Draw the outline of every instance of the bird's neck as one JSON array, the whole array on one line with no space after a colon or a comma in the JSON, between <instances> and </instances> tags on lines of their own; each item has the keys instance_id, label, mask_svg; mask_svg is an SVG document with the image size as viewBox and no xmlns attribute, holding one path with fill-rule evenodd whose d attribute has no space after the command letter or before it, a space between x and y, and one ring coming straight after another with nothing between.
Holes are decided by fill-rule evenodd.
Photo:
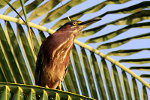
<instances>
[{"instance_id":1,"label":"bird's neck","mask_svg":"<svg viewBox=\"0 0 150 100\"><path fill-rule=\"evenodd\" d=\"M73 36L75 37L77 35L73 33L75 32L71 30L67 31L62 29L63 30L60 30L56 31L53 35L59 36L58 35L65 37L64 36L68 37Z\"/></svg>"}]
</instances>

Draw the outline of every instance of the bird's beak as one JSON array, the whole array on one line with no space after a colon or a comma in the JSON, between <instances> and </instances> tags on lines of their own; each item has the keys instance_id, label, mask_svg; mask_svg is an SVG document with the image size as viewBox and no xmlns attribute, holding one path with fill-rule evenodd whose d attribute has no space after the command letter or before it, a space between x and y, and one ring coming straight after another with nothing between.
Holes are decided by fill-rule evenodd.
<instances>
[{"instance_id":1,"label":"bird's beak","mask_svg":"<svg viewBox=\"0 0 150 100\"><path fill-rule=\"evenodd\" d=\"M77 25L85 26L85 27L90 25L93 24L93 23L98 21L102 19L100 18L96 18L94 19L83 22L82 22Z\"/></svg>"},{"instance_id":2,"label":"bird's beak","mask_svg":"<svg viewBox=\"0 0 150 100\"><path fill-rule=\"evenodd\" d=\"M102 20L100 18L96 18L94 19L82 22L80 20L77 26L78 27L76 31L78 31L75 33L79 34L81 30L87 27L95 22L100 21L98 20Z\"/></svg>"}]
</instances>

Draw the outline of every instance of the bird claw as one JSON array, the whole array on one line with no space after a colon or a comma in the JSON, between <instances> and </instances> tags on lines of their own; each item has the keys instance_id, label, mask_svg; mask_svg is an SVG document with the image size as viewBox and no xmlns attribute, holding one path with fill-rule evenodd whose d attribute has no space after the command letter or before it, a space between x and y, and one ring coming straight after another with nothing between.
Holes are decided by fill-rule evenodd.
<instances>
[{"instance_id":1,"label":"bird claw","mask_svg":"<svg viewBox=\"0 0 150 100\"><path fill-rule=\"evenodd\" d=\"M49 88L48 84L47 86L46 84L45 88Z\"/></svg>"},{"instance_id":2,"label":"bird claw","mask_svg":"<svg viewBox=\"0 0 150 100\"><path fill-rule=\"evenodd\" d=\"M58 87L58 90L62 90L62 84L60 80Z\"/></svg>"}]
</instances>

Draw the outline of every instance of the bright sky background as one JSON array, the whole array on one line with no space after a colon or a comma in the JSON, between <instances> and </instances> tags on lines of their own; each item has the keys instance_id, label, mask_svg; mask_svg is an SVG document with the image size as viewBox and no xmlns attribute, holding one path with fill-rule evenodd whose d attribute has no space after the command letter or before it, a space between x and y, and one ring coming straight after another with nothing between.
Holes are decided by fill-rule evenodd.
<instances>
[{"instance_id":1,"label":"bright sky background","mask_svg":"<svg viewBox=\"0 0 150 100\"><path fill-rule=\"evenodd\" d=\"M108 6L105 6L104 8L97 12L89 14L86 14L78 20L85 21L94 17L98 15L100 15L108 11L120 9L118 8L124 8L134 4L136 4L143 1L149 1L147 0L132 0L124 4L112 4ZM150 42L150 40L148 39L142 39L140 40L133 40L129 42L122 46L116 48L105 50L99 50L102 52L105 54L106 54L111 51L122 49L131 49L146 48L150 48L149 44ZM150 32L150 29L143 29L133 28L135 29L131 29L123 33L116 37L105 42L102 43L104 43L121 39L127 37L135 36L139 34L146 33ZM87 0L87 1L83 3L78 5L67 12L68 15L71 15L76 13L87 8L97 4L106 0ZM105 16L104 16L101 21L98 22L89 27L87 28L89 28L105 24L105 23L110 22L112 21L126 16L130 14L110 14ZM77 39L83 42L88 39L88 38L93 37L99 36L110 32L121 28L125 26L126 25L115 26L111 25L104 28L104 29L91 36L87 38L85 38ZM126 57L125 56L121 57L111 56L111 58L112 58L118 61L118 60L122 59L135 58L142 58L140 57L150 58L150 51L142 51L142 52ZM62 18L66 17L66 14L63 15L63 16L54 21L49 24L45 24L44 26L48 28L51 28L54 24L56 22ZM138 75L140 75L144 73L150 73L150 72L146 71L136 71L132 70ZM41 18L45 17L44 16L32 21L33 23L38 24L40 23ZM139 66L134 64L129 64L123 63L124 66L128 67L135 66ZM93 44L88 44L94 48L96 48L100 43L97 43ZM146 64L143 64L143 66L150 66L150 63ZM15 13L11 13L8 15L13 16L14 16ZM60 4L56 6L56 8L60 6L62 6L62 4ZM148 79L143 79L147 82L150 82ZM150 97L150 92L148 89L147 91L149 94L149 99ZM64 4L69 0L66 0L62 3ZM29 3L33 0L31 0L27 2ZM0 14L3 14L3 12L0 12ZM138 81L136 82L139 84L140 84ZM5 12L5 8L6 8L5 6L4 10ZM45 0L44 3L46 2ZM150 20L145 20L148 21ZM142 22L144 22L143 20Z\"/></svg>"}]
</instances>

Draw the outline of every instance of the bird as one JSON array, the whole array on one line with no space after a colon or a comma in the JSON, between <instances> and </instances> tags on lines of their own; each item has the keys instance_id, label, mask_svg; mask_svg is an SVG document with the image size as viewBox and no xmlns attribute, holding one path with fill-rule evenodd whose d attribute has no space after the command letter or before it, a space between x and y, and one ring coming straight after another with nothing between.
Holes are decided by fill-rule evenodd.
<instances>
[{"instance_id":1,"label":"bird","mask_svg":"<svg viewBox=\"0 0 150 100\"><path fill-rule=\"evenodd\" d=\"M73 46L75 37L80 33L80 32L87 24L88 23L95 21L96 20L90 21L82 22L78 20L73 20L66 23L57 30L56 31L56 32L46 38L41 45L37 58L36 64L35 77L35 84L39 86L61 90L62 90L62 81L63 81L67 71L67 67L69 63L69 56Z\"/></svg>"}]
</instances>

